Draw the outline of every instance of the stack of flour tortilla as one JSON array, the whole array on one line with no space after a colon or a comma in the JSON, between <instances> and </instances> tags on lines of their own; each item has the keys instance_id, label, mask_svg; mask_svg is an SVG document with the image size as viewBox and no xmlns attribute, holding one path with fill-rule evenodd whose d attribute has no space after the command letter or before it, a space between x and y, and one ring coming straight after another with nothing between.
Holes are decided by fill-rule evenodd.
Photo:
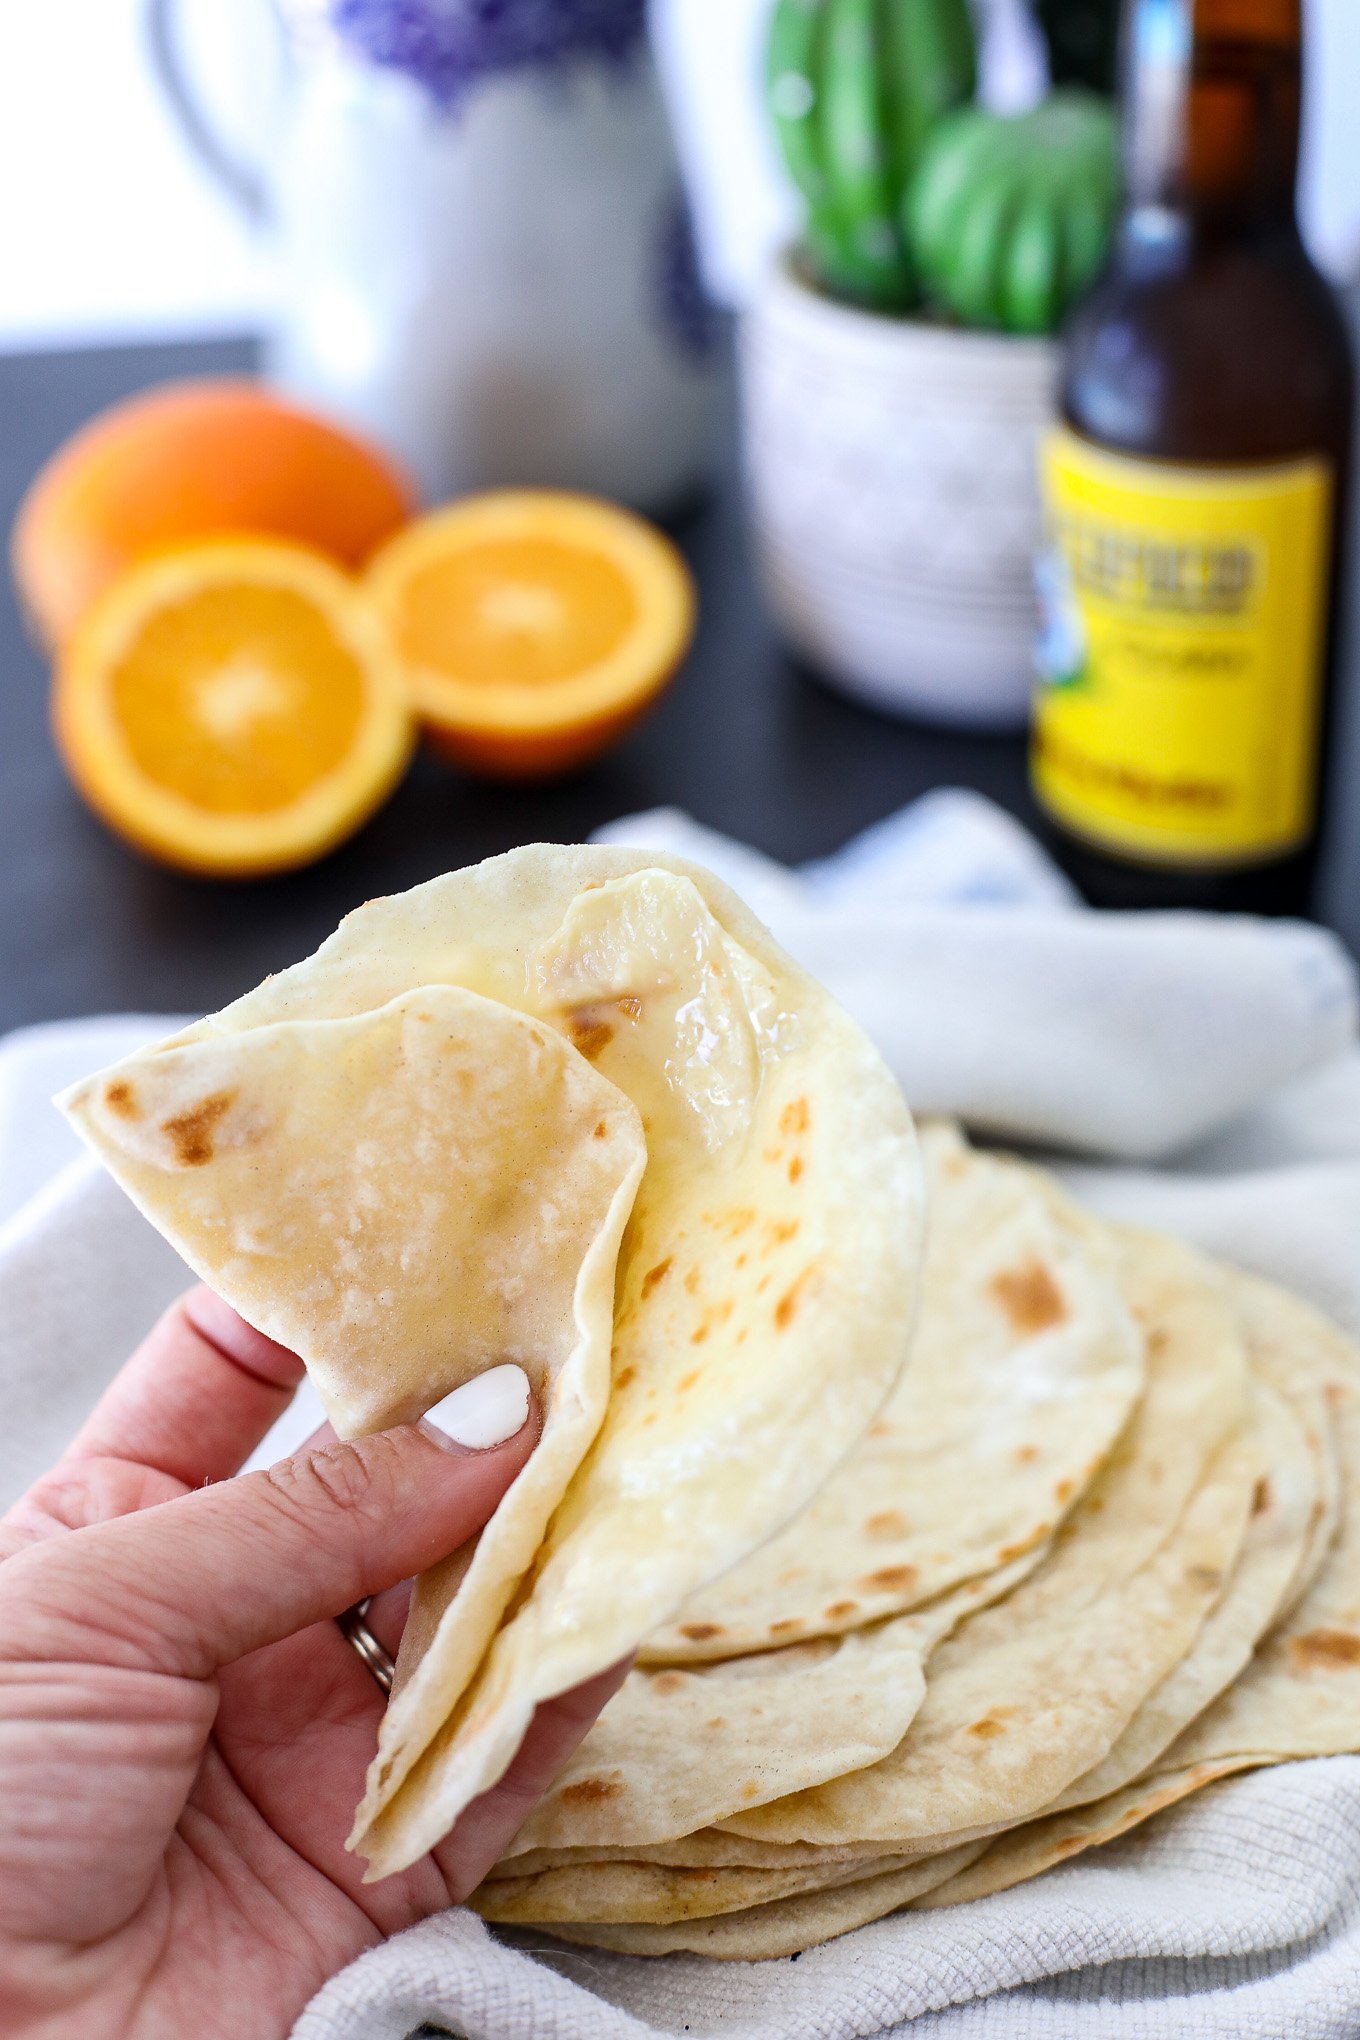
<instances>
[{"instance_id":1,"label":"stack of flour tortilla","mask_svg":"<svg viewBox=\"0 0 1360 2040\"><path fill-rule=\"evenodd\" d=\"M953 1128L925 1129L930 1225L914 1357L880 1418L799 1518L653 1634L626 1684L472 1903L488 1920L540 1927L564 1939L645 1956L682 1950L736 1960L790 1955L904 1906L945 1906L1006 1888L1122 1833L1191 1792L1246 1766L1360 1749L1360 1357L1335 1328L1293 1297L1165 1239L1106 1226L1081 1213L1042 1171L971 1148Z\"/></svg>"},{"instance_id":2,"label":"stack of flour tortilla","mask_svg":"<svg viewBox=\"0 0 1360 2040\"><path fill-rule=\"evenodd\" d=\"M475 1900L484 1916L627 1952L787 1955L905 1905L944 1905L1015 1883L1243 1766L1360 1748L1360 1368L1341 1335L1295 1300L1165 1240L1096 1224L1040 1172L933 1126L919 1145L898 1087L867 1037L726 889L695 865L621 849L537 845L363 907L313 956L196 1026L73 1088L63 1103L130 1195L194 1268L255 1324L300 1353L341 1436L414 1420L482 1370L513 1359L530 1375L543 1428L537 1447L479 1539L421 1575L352 1842L378 1877L415 1863L509 1767L537 1705L636 1653L637 1667Z\"/></svg>"}]
</instances>

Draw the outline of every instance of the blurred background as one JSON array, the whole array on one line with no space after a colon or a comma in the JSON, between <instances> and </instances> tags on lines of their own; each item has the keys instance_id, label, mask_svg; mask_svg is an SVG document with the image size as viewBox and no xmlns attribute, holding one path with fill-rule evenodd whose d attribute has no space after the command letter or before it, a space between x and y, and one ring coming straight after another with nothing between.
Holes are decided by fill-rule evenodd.
<instances>
[{"instance_id":1,"label":"blurred background","mask_svg":"<svg viewBox=\"0 0 1360 2040\"><path fill-rule=\"evenodd\" d=\"M819 859L941 787L978 795L944 848L965 897L999 885L992 853L1033 831L1091 903L1317 911L1360 946L1358 527L1345 539L1360 257L1360 0L1167 0L320 0L50 0L8 10L0 96L0 511L11 531L12 588L0 602L0 1025L137 1006L203 1010L312 946L353 902L532 839L579 840L628 813L668 807L793 865ZM1133 57L1121 99L1115 61L1120 20ZM1292 228L1300 18L1303 117ZM1140 632L1142 678L1118 664Z\"/></svg>"},{"instance_id":2,"label":"blurred background","mask_svg":"<svg viewBox=\"0 0 1360 2040\"><path fill-rule=\"evenodd\" d=\"M0 73L0 188L27 201L0 207L0 347L15 349L123 339L251 333L263 329L278 290L270 243L189 147L161 86L145 0L46 0L42 7L6 9L6 62ZM762 110L763 43L773 0L653 0L652 31L690 184L707 282L721 302L735 307L747 298L774 244L787 234L797 209ZM1339 279L1360 272L1360 132L1356 118L1360 57L1360 9L1355 0L1307 0L1306 111L1300 210L1314 255ZM169 30L232 152L244 164L267 162L278 146L286 86L273 0L182 0ZM986 90L995 103L1015 105L1038 95L1044 57L1019 0L980 0L989 49Z\"/></svg>"}]
</instances>

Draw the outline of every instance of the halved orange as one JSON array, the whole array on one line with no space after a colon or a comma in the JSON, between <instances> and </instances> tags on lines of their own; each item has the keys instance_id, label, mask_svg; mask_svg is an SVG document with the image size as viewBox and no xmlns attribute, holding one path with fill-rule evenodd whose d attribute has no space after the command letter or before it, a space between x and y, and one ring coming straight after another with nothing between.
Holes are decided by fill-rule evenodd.
<instances>
[{"instance_id":1,"label":"halved orange","mask_svg":"<svg viewBox=\"0 0 1360 2040\"><path fill-rule=\"evenodd\" d=\"M359 585L317 553L273 540L208 541L159 556L126 572L89 612L61 657L53 695L54 735L73 779L91 806L120 835L162 861L188 871L224 876L257 876L310 862L354 832L391 790L409 759L414 732L399 666L380 620Z\"/></svg>"},{"instance_id":2,"label":"halved orange","mask_svg":"<svg viewBox=\"0 0 1360 2040\"><path fill-rule=\"evenodd\" d=\"M432 744L468 769L494 777L526 779L563 771L601 752L652 704L678 665L692 635L695 607L690 575L673 545L642 519L597 499L548 491L503 491L472 497L419 519L382 546L365 577L404 664L412 701Z\"/></svg>"}]
</instances>

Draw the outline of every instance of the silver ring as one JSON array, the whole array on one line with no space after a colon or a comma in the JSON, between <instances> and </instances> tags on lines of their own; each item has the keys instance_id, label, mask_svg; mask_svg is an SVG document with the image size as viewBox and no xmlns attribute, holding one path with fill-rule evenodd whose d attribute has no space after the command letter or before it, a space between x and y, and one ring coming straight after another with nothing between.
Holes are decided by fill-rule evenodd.
<instances>
[{"instance_id":1,"label":"silver ring","mask_svg":"<svg viewBox=\"0 0 1360 2040\"><path fill-rule=\"evenodd\" d=\"M367 1597L335 1619L340 1632L350 1644L383 1693L391 1694L396 1662L369 1629L365 1619L370 1603Z\"/></svg>"}]
</instances>

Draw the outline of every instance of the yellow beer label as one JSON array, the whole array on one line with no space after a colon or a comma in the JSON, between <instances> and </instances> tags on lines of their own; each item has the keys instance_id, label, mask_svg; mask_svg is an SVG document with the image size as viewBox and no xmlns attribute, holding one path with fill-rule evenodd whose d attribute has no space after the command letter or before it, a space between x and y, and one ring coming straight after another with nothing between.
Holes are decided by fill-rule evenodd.
<instances>
[{"instance_id":1,"label":"yellow beer label","mask_svg":"<svg viewBox=\"0 0 1360 2040\"><path fill-rule=\"evenodd\" d=\"M1209 865L1249 863L1287 852L1308 838L1314 818L1332 485L1325 460L1231 470L1167 465L1108 454L1062 428L1052 435L1044 455L1048 540L1039 571L1042 624L1032 763L1036 793L1053 817L1093 843L1147 862Z\"/></svg>"}]
</instances>

